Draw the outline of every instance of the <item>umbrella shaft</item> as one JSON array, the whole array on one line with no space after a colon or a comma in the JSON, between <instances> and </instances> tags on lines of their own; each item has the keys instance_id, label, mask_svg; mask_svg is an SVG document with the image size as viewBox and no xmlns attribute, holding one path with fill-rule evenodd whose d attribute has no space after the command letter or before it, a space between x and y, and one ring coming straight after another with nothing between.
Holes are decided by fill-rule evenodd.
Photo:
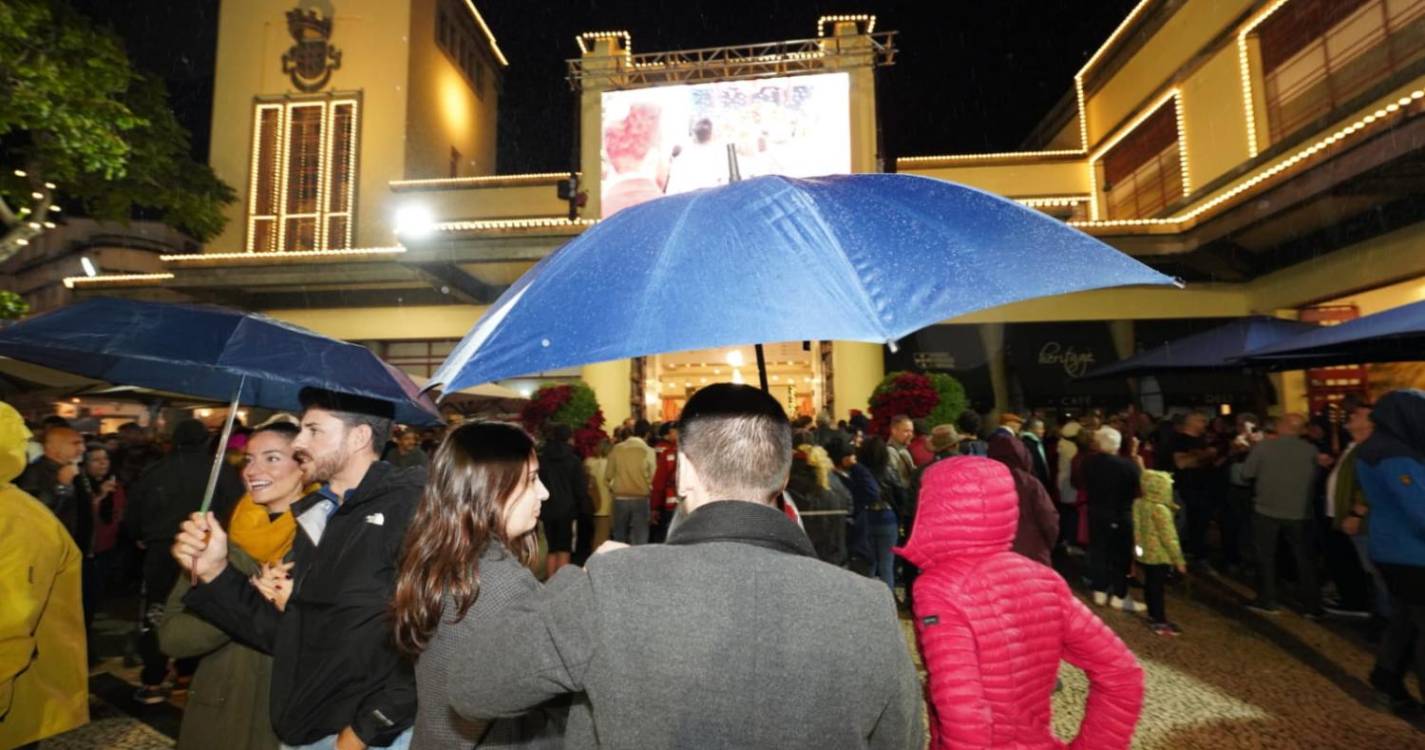
<instances>
[{"instance_id":1,"label":"umbrella shaft","mask_svg":"<svg viewBox=\"0 0 1425 750\"><path fill-rule=\"evenodd\" d=\"M759 343L754 346L758 369L761 389L765 392L770 392L765 358L764 345Z\"/></svg>"},{"instance_id":2,"label":"umbrella shaft","mask_svg":"<svg viewBox=\"0 0 1425 750\"><path fill-rule=\"evenodd\" d=\"M216 488L222 466L225 460L225 450L231 434L246 376L242 376L232 398L221 434L203 499L199 512L206 514L210 508Z\"/></svg>"}]
</instances>

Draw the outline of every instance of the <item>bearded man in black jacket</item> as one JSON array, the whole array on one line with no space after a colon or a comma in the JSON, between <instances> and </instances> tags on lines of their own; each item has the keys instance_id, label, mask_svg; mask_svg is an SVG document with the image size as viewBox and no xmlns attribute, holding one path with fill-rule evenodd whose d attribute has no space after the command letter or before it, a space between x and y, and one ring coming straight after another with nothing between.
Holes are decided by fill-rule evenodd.
<instances>
[{"instance_id":1,"label":"bearded man in black jacket","mask_svg":"<svg viewBox=\"0 0 1425 750\"><path fill-rule=\"evenodd\" d=\"M276 734L285 745L348 748L407 747L417 705L413 669L393 648L387 614L405 530L421 495L426 474L424 467L400 469L377 459L390 433L393 407L390 403L308 388L302 392L301 432L292 445L321 488L293 505L299 528L294 545L289 597L282 611L226 563L227 537L212 513L185 521L172 550L180 565L195 573L200 582L183 598L186 606L241 641L274 655L270 710Z\"/></svg>"}]
</instances>

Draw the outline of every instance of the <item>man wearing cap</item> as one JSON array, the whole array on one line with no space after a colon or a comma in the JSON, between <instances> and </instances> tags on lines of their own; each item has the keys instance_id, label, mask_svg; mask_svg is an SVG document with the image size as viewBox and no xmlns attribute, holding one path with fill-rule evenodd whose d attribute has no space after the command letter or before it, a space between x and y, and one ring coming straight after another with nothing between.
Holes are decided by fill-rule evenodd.
<instances>
[{"instance_id":1,"label":"man wearing cap","mask_svg":"<svg viewBox=\"0 0 1425 750\"><path fill-rule=\"evenodd\" d=\"M183 599L184 605L236 638L273 655L271 713L274 730L286 748L408 747L417 704L412 666L394 650L387 614L405 530L421 495L426 474L425 467L398 468L377 458L390 433L393 408L391 403L313 389L303 389L301 431L292 446L320 489L292 506L300 530L294 542L291 593L282 613L227 562L227 539L214 514L194 515L183 525L173 547L173 557L200 580Z\"/></svg>"},{"instance_id":2,"label":"man wearing cap","mask_svg":"<svg viewBox=\"0 0 1425 750\"><path fill-rule=\"evenodd\" d=\"M1013 437L1018 438L1023 424L1023 418L1017 414L1012 412L1004 412L998 416L998 425L991 435L1001 432L1006 432Z\"/></svg>"},{"instance_id":3,"label":"man wearing cap","mask_svg":"<svg viewBox=\"0 0 1425 750\"><path fill-rule=\"evenodd\" d=\"M473 647L452 663L450 705L461 716L478 719L513 716L562 695L582 693L570 715L565 744L577 747L756 747L794 749L919 747L924 737L921 690L897 621L894 603L886 586L819 561L808 539L774 504L787 482L792 455L790 426L781 406L770 395L745 385L719 384L702 389L687 401L680 424L679 489L688 515L664 543L597 553L584 569L565 567L540 591L483 624Z\"/></svg>"}]
</instances>

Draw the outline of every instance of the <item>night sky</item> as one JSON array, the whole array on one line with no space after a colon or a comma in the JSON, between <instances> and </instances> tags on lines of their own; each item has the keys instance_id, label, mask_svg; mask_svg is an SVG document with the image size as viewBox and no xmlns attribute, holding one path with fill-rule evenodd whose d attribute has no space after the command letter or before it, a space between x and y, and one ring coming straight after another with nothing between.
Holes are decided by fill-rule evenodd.
<instances>
[{"instance_id":1,"label":"night sky","mask_svg":"<svg viewBox=\"0 0 1425 750\"><path fill-rule=\"evenodd\" d=\"M649 0L476 0L511 65L506 74L500 108L498 170L503 173L568 169L572 159L574 97L565 80L564 59L578 55L573 36L582 31L627 29L633 36L634 53L814 37L816 19L823 14L868 12L878 15L877 30L899 30L897 64L881 72L880 113L886 156L1013 150L1070 87L1074 73L1133 7L1135 0L1086 0L1050 2L1039 0L856 0L852 3L811 0L773 0L672 3ZM206 161L217 21L218 0L70 0L77 9L120 33L136 66L166 79L179 119L193 132L195 157Z\"/></svg>"}]
</instances>

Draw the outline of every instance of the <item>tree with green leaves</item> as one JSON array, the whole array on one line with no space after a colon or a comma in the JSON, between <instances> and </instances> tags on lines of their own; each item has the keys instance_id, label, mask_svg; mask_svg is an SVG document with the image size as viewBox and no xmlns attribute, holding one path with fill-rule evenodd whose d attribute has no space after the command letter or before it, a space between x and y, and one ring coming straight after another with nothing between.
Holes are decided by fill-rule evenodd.
<instances>
[{"instance_id":1,"label":"tree with green leaves","mask_svg":"<svg viewBox=\"0 0 1425 750\"><path fill-rule=\"evenodd\" d=\"M101 29L60 0L5 0L0 7L0 166L0 262L53 224L59 210L56 195L77 201L87 214L98 219L130 219L137 212L175 227L203 242L217 235L226 223L221 208L235 199L235 192L189 155L189 135L173 115L162 82L133 70L120 40L110 31Z\"/></svg>"},{"instance_id":2,"label":"tree with green leaves","mask_svg":"<svg viewBox=\"0 0 1425 750\"><path fill-rule=\"evenodd\" d=\"M24 317L29 311L29 305L19 294L6 290L0 290L0 321L7 320L17 320Z\"/></svg>"}]
</instances>

